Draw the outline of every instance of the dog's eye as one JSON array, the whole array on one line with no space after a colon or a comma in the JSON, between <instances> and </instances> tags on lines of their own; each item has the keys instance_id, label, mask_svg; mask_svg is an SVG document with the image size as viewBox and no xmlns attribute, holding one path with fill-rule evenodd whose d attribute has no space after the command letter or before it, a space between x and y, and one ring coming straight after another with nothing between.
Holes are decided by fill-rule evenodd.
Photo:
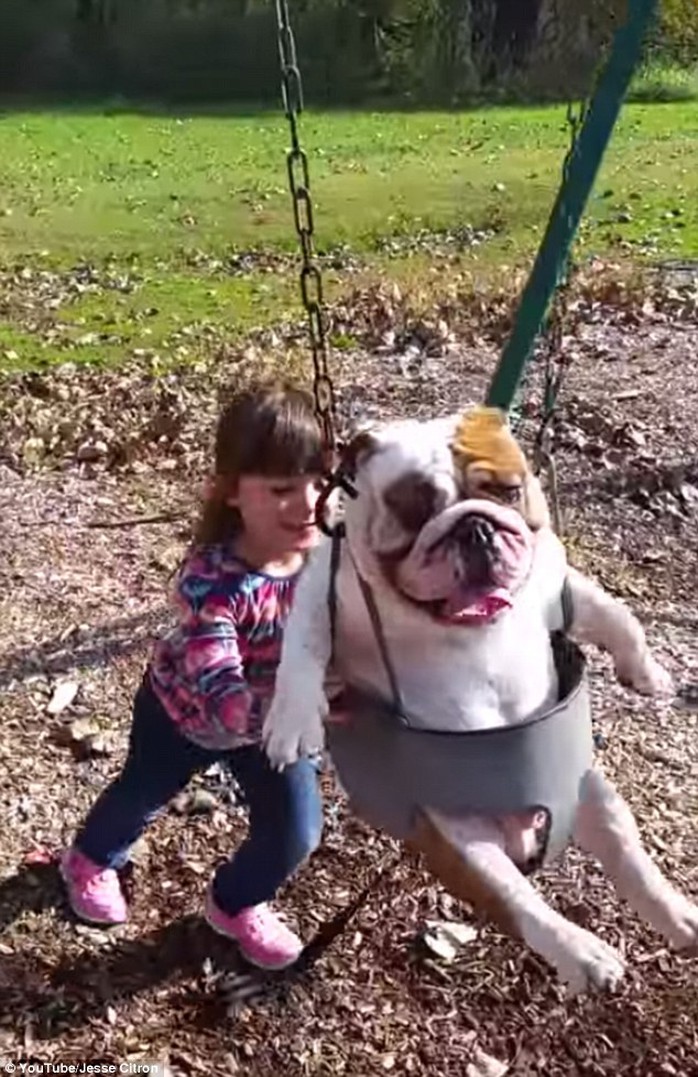
<instances>
[{"instance_id":1,"label":"dog's eye","mask_svg":"<svg viewBox=\"0 0 698 1077\"><path fill-rule=\"evenodd\" d=\"M481 491L484 495L500 501L505 504L515 505L521 501L522 495L522 486L519 484L507 484L487 482L481 485Z\"/></svg>"},{"instance_id":2,"label":"dog's eye","mask_svg":"<svg viewBox=\"0 0 698 1077\"><path fill-rule=\"evenodd\" d=\"M390 486L384 496L385 503L405 530L414 533L419 532L422 528L435 513L437 498L437 491L433 483L421 475L414 474L405 476Z\"/></svg>"}]
</instances>

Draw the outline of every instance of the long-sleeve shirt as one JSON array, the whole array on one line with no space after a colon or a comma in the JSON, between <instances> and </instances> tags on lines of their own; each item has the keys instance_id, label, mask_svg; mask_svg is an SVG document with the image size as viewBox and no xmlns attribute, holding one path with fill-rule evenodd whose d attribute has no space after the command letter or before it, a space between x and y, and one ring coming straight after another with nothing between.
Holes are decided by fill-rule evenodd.
<instances>
[{"instance_id":1,"label":"long-sleeve shirt","mask_svg":"<svg viewBox=\"0 0 698 1077\"><path fill-rule=\"evenodd\" d=\"M154 691L184 736L209 749L226 749L259 742L264 715L272 696L284 630L299 574L280 578L259 572L232 555L225 546L209 546L195 549L180 569L174 593L179 617L177 626L156 643L148 672Z\"/></svg>"}]
</instances>

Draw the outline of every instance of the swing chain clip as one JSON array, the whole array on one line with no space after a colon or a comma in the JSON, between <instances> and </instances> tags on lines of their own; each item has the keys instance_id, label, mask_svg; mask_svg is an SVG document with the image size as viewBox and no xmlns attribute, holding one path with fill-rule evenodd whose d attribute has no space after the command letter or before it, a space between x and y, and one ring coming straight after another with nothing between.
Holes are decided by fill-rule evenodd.
<instances>
[{"instance_id":1,"label":"swing chain clip","mask_svg":"<svg viewBox=\"0 0 698 1077\"><path fill-rule=\"evenodd\" d=\"M326 536L331 538L337 535L343 538L345 531L345 526L341 518L333 525L328 524L327 511L329 499L337 489L353 500L359 495L353 481L353 476L341 458L341 446L340 449L340 461L336 467L324 477L324 482L316 504L315 513L316 525Z\"/></svg>"}]
</instances>

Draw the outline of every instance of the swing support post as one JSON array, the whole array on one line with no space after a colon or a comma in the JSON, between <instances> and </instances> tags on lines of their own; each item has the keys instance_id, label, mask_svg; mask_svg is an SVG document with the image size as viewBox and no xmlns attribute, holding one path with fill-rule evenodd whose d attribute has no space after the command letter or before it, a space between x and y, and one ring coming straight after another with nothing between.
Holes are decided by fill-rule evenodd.
<instances>
[{"instance_id":1,"label":"swing support post","mask_svg":"<svg viewBox=\"0 0 698 1077\"><path fill-rule=\"evenodd\" d=\"M658 5L658 0L628 0L628 18L615 34L610 55L600 77L571 154L567 171L552 210L545 233L519 304L512 331L490 385L486 400L487 405L508 411L512 405L521 377L546 314L551 299L563 273L576 232L634 71L640 59L645 36Z\"/></svg>"}]
</instances>

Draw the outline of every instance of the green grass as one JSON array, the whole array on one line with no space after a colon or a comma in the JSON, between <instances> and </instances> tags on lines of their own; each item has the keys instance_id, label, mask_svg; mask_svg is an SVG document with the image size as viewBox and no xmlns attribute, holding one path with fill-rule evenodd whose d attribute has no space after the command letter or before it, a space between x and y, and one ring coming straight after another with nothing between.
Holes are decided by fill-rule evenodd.
<instances>
[{"instance_id":1,"label":"green grass","mask_svg":"<svg viewBox=\"0 0 698 1077\"><path fill-rule=\"evenodd\" d=\"M31 318L0 283L0 364L33 366L64 360L117 362L136 348L173 355L178 347L194 353L201 334L243 335L251 326L273 322L295 305L294 281L281 271L234 278L210 263L234 249L296 250L285 170L286 129L280 116L186 118L95 111L7 112L0 119L0 263L65 270L84 262L137 273L138 287L129 295L105 288L60 298L44 319ZM439 230L465 224L495 230L496 236L463 261L486 271L530 259L537 246L558 185L567 138L562 107L516 109L493 108L461 113L308 113L302 119L302 137L310 155L318 246L348 245L366 261L367 271L409 280L429 269L424 255L388 261L375 251L381 237L425 228ZM644 255L694 257L698 251L698 102L626 105L587 211L582 237L584 249L602 254L622 250ZM339 274L329 288L335 293L347 284ZM19 281L11 290L33 292Z\"/></svg>"}]
</instances>

